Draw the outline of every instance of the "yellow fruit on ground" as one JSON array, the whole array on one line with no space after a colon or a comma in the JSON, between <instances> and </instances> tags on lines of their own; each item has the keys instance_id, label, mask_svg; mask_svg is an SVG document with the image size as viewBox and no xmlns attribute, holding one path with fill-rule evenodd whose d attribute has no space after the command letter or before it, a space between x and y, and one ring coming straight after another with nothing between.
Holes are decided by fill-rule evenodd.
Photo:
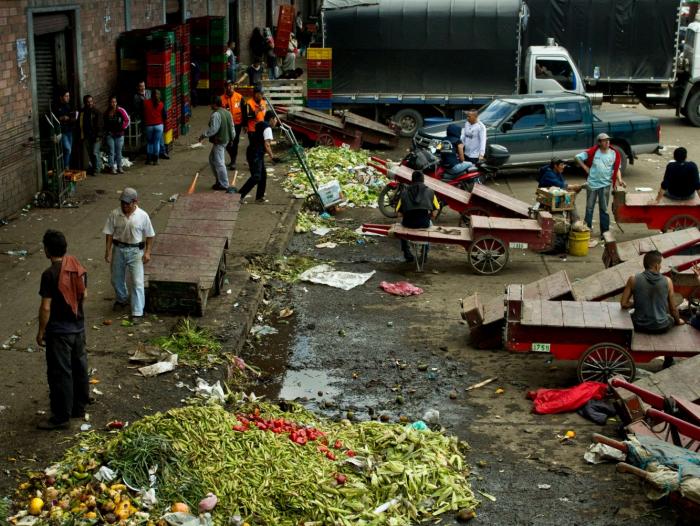
<instances>
[{"instance_id":1,"label":"yellow fruit on ground","mask_svg":"<svg viewBox=\"0 0 700 526\"><path fill-rule=\"evenodd\" d=\"M173 513L178 512L189 513L189 508L187 504L181 502L177 502L172 505L171 510Z\"/></svg>"},{"instance_id":2,"label":"yellow fruit on ground","mask_svg":"<svg viewBox=\"0 0 700 526\"><path fill-rule=\"evenodd\" d=\"M36 516L40 514L42 510L44 505L44 501L37 497L31 499L29 504L28 509L29 514Z\"/></svg>"},{"instance_id":3,"label":"yellow fruit on ground","mask_svg":"<svg viewBox=\"0 0 700 526\"><path fill-rule=\"evenodd\" d=\"M97 516L96 512L89 512L85 514L85 518L90 519L96 519L97 517Z\"/></svg>"},{"instance_id":4,"label":"yellow fruit on ground","mask_svg":"<svg viewBox=\"0 0 700 526\"><path fill-rule=\"evenodd\" d=\"M566 432L565 437L569 439L572 439L576 437L576 435L575 431L571 430L570 430Z\"/></svg>"}]
</instances>

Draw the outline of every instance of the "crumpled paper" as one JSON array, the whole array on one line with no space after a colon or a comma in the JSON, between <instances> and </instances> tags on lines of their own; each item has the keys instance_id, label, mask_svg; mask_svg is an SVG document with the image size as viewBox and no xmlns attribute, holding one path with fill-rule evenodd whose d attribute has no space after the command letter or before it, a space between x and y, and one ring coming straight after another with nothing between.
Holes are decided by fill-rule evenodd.
<instances>
[{"instance_id":1,"label":"crumpled paper","mask_svg":"<svg viewBox=\"0 0 700 526\"><path fill-rule=\"evenodd\" d=\"M210 384L205 380L197 377L197 384L195 388L195 393L206 398L210 401L218 402L223 404L225 402L226 396L221 385L220 381L218 381L214 384Z\"/></svg>"},{"instance_id":2,"label":"crumpled paper","mask_svg":"<svg viewBox=\"0 0 700 526\"><path fill-rule=\"evenodd\" d=\"M178 354L171 354L166 361L161 361L148 366L142 367L137 370L145 377L150 377L162 374L173 370L177 367L178 361Z\"/></svg>"},{"instance_id":3,"label":"crumpled paper","mask_svg":"<svg viewBox=\"0 0 700 526\"><path fill-rule=\"evenodd\" d=\"M308 269L300 275L300 280L329 286L347 291L365 283L375 274L375 271L367 273L358 273L341 271L337 271L329 265L323 264Z\"/></svg>"}]
</instances>

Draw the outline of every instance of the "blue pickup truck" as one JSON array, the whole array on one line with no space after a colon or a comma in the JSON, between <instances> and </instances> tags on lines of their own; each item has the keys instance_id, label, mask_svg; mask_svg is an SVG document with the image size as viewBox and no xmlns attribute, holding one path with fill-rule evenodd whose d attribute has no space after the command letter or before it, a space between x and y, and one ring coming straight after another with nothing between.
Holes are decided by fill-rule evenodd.
<instances>
[{"instance_id":1,"label":"blue pickup truck","mask_svg":"<svg viewBox=\"0 0 700 526\"><path fill-rule=\"evenodd\" d=\"M557 94L512 96L496 98L479 111L480 120L487 126L488 143L501 145L508 149L510 156L503 168L541 166L556 156L569 161L578 153L594 145L596 136L603 131L612 137L611 144L622 153L622 170L626 168L628 162L633 164L637 155L657 152L660 145L660 125L658 119L628 112L594 111L587 96L570 93ZM414 146L418 148L428 147L432 140L444 138L448 123L421 128L413 138ZM465 121L456 121L453 123L463 126Z\"/></svg>"}]
</instances>

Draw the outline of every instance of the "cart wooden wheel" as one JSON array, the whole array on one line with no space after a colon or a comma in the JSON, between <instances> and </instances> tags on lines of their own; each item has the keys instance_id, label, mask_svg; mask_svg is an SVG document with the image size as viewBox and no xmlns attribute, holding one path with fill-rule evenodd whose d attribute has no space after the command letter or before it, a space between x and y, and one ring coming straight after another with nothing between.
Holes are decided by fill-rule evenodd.
<instances>
[{"instance_id":1,"label":"cart wooden wheel","mask_svg":"<svg viewBox=\"0 0 700 526\"><path fill-rule=\"evenodd\" d=\"M630 354L623 348L617 344L609 343L601 343L592 346L582 355L578 362L577 373L578 377L581 382L590 381L607 382L609 378L618 375L630 382L634 379L636 371L636 366Z\"/></svg>"},{"instance_id":2,"label":"cart wooden wheel","mask_svg":"<svg viewBox=\"0 0 700 526\"><path fill-rule=\"evenodd\" d=\"M490 217L489 212L482 208L477 207L473 208L469 208L460 214L459 227L469 227L471 223L470 216L477 216Z\"/></svg>"},{"instance_id":3,"label":"cart wooden wheel","mask_svg":"<svg viewBox=\"0 0 700 526\"><path fill-rule=\"evenodd\" d=\"M508 248L502 240L491 236L484 236L474 240L467 250L468 251L469 263L471 267L476 273L484 275L492 275L498 273L505 267L509 259L509 252Z\"/></svg>"},{"instance_id":4,"label":"cart wooden wheel","mask_svg":"<svg viewBox=\"0 0 700 526\"><path fill-rule=\"evenodd\" d=\"M688 215L677 215L671 217L665 224L662 230L664 232L675 231L700 226L700 222L692 216Z\"/></svg>"},{"instance_id":5,"label":"cart wooden wheel","mask_svg":"<svg viewBox=\"0 0 700 526\"><path fill-rule=\"evenodd\" d=\"M318 146L333 146L335 145L335 141L331 135L329 134L321 133L323 134L318 135L316 142L317 147Z\"/></svg>"}]
</instances>

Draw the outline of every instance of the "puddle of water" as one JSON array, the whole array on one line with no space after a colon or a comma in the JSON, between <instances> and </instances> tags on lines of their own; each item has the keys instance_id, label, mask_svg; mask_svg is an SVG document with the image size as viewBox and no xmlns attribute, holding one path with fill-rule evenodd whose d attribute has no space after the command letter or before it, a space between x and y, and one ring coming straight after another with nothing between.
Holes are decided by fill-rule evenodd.
<instances>
[{"instance_id":1,"label":"puddle of water","mask_svg":"<svg viewBox=\"0 0 700 526\"><path fill-rule=\"evenodd\" d=\"M288 400L292 400L299 398L332 398L340 394L340 390L332 385L337 379L327 374L327 371L306 369L306 370L297 371L287 370L280 390L279 397ZM318 392L324 393L319 397Z\"/></svg>"}]
</instances>

